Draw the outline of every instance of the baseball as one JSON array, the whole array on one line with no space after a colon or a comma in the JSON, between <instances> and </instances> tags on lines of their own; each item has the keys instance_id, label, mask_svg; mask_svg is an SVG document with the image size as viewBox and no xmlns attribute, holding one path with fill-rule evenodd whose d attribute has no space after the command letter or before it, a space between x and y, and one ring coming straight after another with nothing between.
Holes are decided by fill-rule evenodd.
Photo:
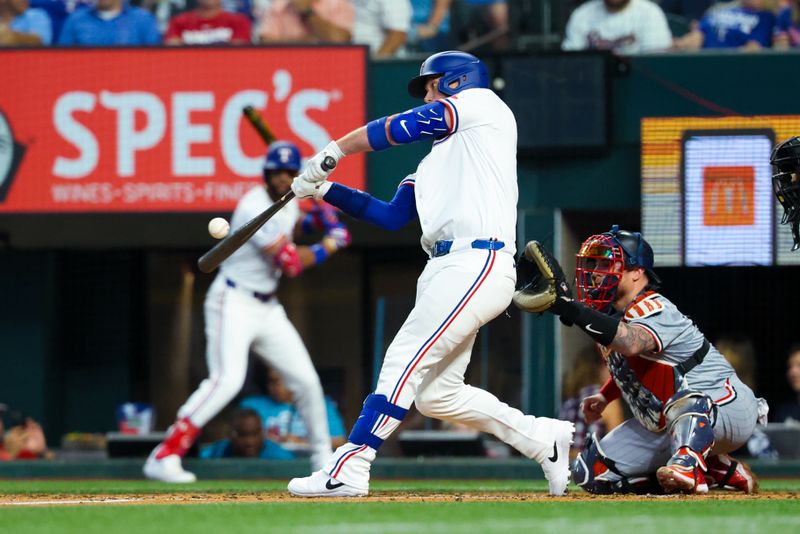
<instances>
[{"instance_id":1,"label":"baseball","mask_svg":"<svg viewBox=\"0 0 800 534\"><path fill-rule=\"evenodd\" d=\"M209 221L208 227L208 231L211 236L215 238L220 239L224 238L228 233L230 228L229 224L225 219L220 217L216 217Z\"/></svg>"}]
</instances>

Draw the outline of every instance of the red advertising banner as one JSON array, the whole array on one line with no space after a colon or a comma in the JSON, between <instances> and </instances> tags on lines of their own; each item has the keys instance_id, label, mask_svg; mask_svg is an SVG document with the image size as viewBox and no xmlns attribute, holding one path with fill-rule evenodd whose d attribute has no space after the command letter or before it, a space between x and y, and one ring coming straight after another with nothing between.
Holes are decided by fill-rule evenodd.
<instances>
[{"instance_id":1,"label":"red advertising banner","mask_svg":"<svg viewBox=\"0 0 800 534\"><path fill-rule=\"evenodd\" d=\"M0 79L0 212L204 212L232 210L242 193L260 182L265 145L241 114L247 104L258 109L277 137L297 143L304 157L310 157L330 141L365 123L366 51L361 47L324 47L254 48L110 49L67 49L0 51L4 74ZM363 155L346 158L333 176L338 182L364 189L365 165Z\"/></svg>"}]
</instances>

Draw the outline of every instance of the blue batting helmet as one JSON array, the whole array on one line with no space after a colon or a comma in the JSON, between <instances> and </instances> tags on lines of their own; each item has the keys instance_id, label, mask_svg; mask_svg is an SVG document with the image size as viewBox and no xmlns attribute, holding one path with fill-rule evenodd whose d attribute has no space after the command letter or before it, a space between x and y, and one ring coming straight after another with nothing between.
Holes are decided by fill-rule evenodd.
<instances>
[{"instance_id":1,"label":"blue batting helmet","mask_svg":"<svg viewBox=\"0 0 800 534\"><path fill-rule=\"evenodd\" d=\"M430 77L442 76L438 83L438 90L442 93L449 96L468 88L489 88L488 70L483 62L472 54L459 51L443 51L430 56L422 63L419 75L408 82L408 90L410 95L415 98L424 98L426 93L425 84ZM460 81L456 89L451 89L449 85L455 81Z\"/></svg>"},{"instance_id":2,"label":"blue batting helmet","mask_svg":"<svg viewBox=\"0 0 800 534\"><path fill-rule=\"evenodd\" d=\"M294 144L287 141L274 141L269 147L263 167L264 171L281 170L287 170L295 172L299 171L301 167L301 158L299 148Z\"/></svg>"},{"instance_id":3,"label":"blue batting helmet","mask_svg":"<svg viewBox=\"0 0 800 534\"><path fill-rule=\"evenodd\" d=\"M644 268L648 275L649 280L655 284L659 284L661 279L653 272L654 264L654 254L651 246L642 236L640 232L632 232L624 230L620 230L618 225L613 225L610 231L603 234L612 238L620 247L623 253L626 267L640 267Z\"/></svg>"}]
</instances>

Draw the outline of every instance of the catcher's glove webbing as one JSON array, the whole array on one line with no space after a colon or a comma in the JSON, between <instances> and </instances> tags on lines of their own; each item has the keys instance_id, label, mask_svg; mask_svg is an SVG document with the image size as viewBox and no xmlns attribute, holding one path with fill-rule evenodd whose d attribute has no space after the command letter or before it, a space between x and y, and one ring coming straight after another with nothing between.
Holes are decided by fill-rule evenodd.
<instances>
[{"instance_id":1,"label":"catcher's glove webbing","mask_svg":"<svg viewBox=\"0 0 800 534\"><path fill-rule=\"evenodd\" d=\"M571 300L572 294L561 266L548 250L537 241L529 241L517 262L517 286L513 298L514 304L522 310L535 313L541 313L551 308L558 297L565 297Z\"/></svg>"}]
</instances>

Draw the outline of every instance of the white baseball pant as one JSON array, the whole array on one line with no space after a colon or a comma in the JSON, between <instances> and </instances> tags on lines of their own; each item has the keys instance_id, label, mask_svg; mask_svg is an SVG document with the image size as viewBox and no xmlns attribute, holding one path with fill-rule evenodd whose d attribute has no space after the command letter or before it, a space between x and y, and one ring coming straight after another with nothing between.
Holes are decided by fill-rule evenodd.
<instances>
[{"instance_id":1,"label":"white baseball pant","mask_svg":"<svg viewBox=\"0 0 800 534\"><path fill-rule=\"evenodd\" d=\"M429 260L418 281L415 306L387 350L375 393L385 395L389 402L408 409L413 401L423 415L467 425L480 431L491 433L529 457L541 461L552 451L554 432L549 419L530 417L500 401L492 393L464 384L464 377L478 329L505 310L511 302L516 278L513 256L507 252L472 249L467 249ZM359 489L368 489L370 463L375 459L376 450L367 445L347 443L336 450L324 469L333 478ZM379 417L371 432L382 440L388 437L400 422L386 415Z\"/></svg>"},{"instance_id":2,"label":"white baseball pant","mask_svg":"<svg viewBox=\"0 0 800 534\"><path fill-rule=\"evenodd\" d=\"M247 290L229 287L221 274L216 277L207 294L204 305L207 347L206 353L209 375L179 410L178 418L188 417L195 426L202 427L228 404L242 388L246 373L250 348L280 374L287 388L292 392L296 406L309 431L312 467L322 466L331 456L331 442L326 411L321 384L311 359L300 337L275 296L264 303Z\"/></svg>"}]
</instances>

